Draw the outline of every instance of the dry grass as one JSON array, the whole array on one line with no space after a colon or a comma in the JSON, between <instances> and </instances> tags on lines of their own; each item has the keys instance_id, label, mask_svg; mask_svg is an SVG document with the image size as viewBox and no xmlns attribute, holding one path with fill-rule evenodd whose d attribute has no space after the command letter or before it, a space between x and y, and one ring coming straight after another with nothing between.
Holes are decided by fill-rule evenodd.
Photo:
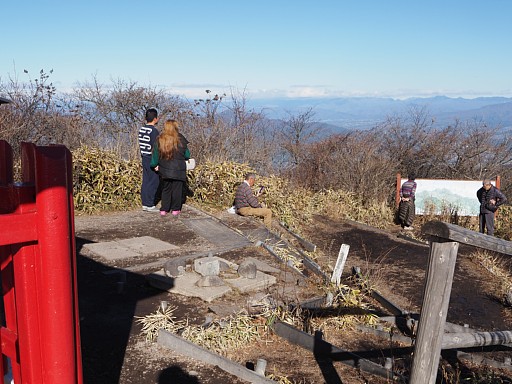
<instances>
[{"instance_id":1,"label":"dry grass","mask_svg":"<svg viewBox=\"0 0 512 384\"><path fill-rule=\"evenodd\" d=\"M265 339L275 322L280 321L303 329L305 324L309 324L306 330L312 333L317 330L321 330L325 333L338 333L341 329L352 328L358 323L375 324L376 320L374 316L366 314L363 310L369 306L365 302L365 296L362 291L343 285L336 287L324 287L334 293L332 304L329 308L333 314L327 318L322 316L317 318L308 311L297 305L267 305L259 315L250 316L245 311L220 319L214 319L207 325L190 325L187 319L177 321L173 314L175 307L170 306L163 310L159 307L156 312L143 317L137 317L137 322L142 325L142 332L149 343L155 341L159 328L180 335L184 338L198 345L222 355L226 356L256 340Z\"/></svg>"},{"instance_id":2,"label":"dry grass","mask_svg":"<svg viewBox=\"0 0 512 384\"><path fill-rule=\"evenodd\" d=\"M306 189L298 187L294 184L276 176L259 176L256 183L266 186L265 194L262 198L277 218L295 232L300 234L300 227L310 222L313 214L322 214L334 219L350 219L381 228L388 226L392 222L393 210L384 203L367 199L363 201L354 194L339 190L327 190L316 193ZM218 164L208 162L200 165L190 173L190 185L194 192L194 196L191 201L212 211L224 209L232 205L236 188L243 179L245 174L253 171L248 165L229 162Z\"/></svg>"},{"instance_id":3,"label":"dry grass","mask_svg":"<svg viewBox=\"0 0 512 384\"><path fill-rule=\"evenodd\" d=\"M363 200L351 193L339 190L327 190L315 193L274 175L258 177L257 184L266 186L265 194L262 198L272 211L277 219L286 224L297 233L300 233L300 227L310 222L312 215L321 214L334 219L350 219L381 228L386 227L392 220L393 210L384 203L367 199ZM139 160L129 161L122 159L114 152L84 146L73 152L74 176L74 200L76 212L95 213L103 211L126 210L140 205L141 164ZM248 165L231 162L216 163L207 161L188 173L189 185L194 195L188 201L210 212L222 210L232 205L236 188L243 179L246 173L255 171Z\"/></svg>"},{"instance_id":4,"label":"dry grass","mask_svg":"<svg viewBox=\"0 0 512 384\"><path fill-rule=\"evenodd\" d=\"M508 305L512 305L512 303L508 303L506 299L507 295L512 291L512 272L511 274L512 267L510 259L505 259L502 255L486 250L478 249L470 254L470 258L475 262L479 264L489 271L494 277L493 281L495 288L497 298L501 300Z\"/></svg>"},{"instance_id":5,"label":"dry grass","mask_svg":"<svg viewBox=\"0 0 512 384\"><path fill-rule=\"evenodd\" d=\"M152 342L156 340L159 330L162 329L166 330L172 333L176 333L186 325L185 320L176 320L174 313L177 307L173 306L168 306L163 310L160 306L155 313L147 315L143 317L136 317L136 322L142 325L142 332L145 336L147 342Z\"/></svg>"},{"instance_id":6,"label":"dry grass","mask_svg":"<svg viewBox=\"0 0 512 384\"><path fill-rule=\"evenodd\" d=\"M140 205L141 166L140 161L127 161L120 158L116 153L84 146L73 152L73 174L74 202L75 208L78 212L91 213L106 211L125 210Z\"/></svg>"}]
</instances>

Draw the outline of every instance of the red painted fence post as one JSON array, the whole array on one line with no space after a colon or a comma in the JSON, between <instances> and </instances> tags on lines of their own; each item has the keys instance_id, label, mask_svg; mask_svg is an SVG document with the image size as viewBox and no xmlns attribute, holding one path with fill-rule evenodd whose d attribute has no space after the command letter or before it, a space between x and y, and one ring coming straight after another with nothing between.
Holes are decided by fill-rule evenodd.
<instances>
[{"instance_id":1,"label":"red painted fence post","mask_svg":"<svg viewBox=\"0 0 512 384\"><path fill-rule=\"evenodd\" d=\"M75 355L77 350L75 328L76 324L75 313L74 293L76 277L71 257L74 253L70 220L69 192L73 181L68 179L69 168L67 148L60 146L39 148L36 152L36 201L39 250L41 255L40 268L37 274L40 292L40 317L41 335L44 342L44 352L42 359L44 383L71 383L76 382L77 374L76 359Z\"/></svg>"},{"instance_id":2,"label":"red painted fence post","mask_svg":"<svg viewBox=\"0 0 512 384\"><path fill-rule=\"evenodd\" d=\"M63 146L38 147L29 143L22 143L22 183L13 184L12 171L12 151L6 142L0 141L0 235L0 251L2 290L5 312L5 325L1 329L0 353L11 360L14 383L73 384L82 384L82 372L78 312L78 294L76 284L76 257L75 250L72 189L72 163L70 151ZM1 380L4 372L0 366Z\"/></svg>"}]
</instances>

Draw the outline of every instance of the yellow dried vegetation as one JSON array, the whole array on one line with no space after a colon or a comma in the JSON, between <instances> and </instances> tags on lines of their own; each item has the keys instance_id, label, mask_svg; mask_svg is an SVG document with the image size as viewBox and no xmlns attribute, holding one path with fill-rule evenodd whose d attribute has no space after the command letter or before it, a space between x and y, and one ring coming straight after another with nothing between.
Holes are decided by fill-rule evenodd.
<instances>
[{"instance_id":1,"label":"yellow dried vegetation","mask_svg":"<svg viewBox=\"0 0 512 384\"><path fill-rule=\"evenodd\" d=\"M327 190L316 193L310 190L297 186L292 182L271 174L271 176L258 176L255 188L260 185L265 185L265 193L260 197L274 213L278 220L285 223L292 229L296 230L303 224L307 224L314 214L321 214L334 218L340 218L349 219L382 228L392 223L393 211L385 202L378 202L367 196L357 196L353 193L340 190ZM190 186L194 193L193 202L212 211L224 209L232 205L236 188L243 180L246 173L255 171L248 165L231 162L220 163L206 162L190 172Z\"/></svg>"},{"instance_id":2,"label":"yellow dried vegetation","mask_svg":"<svg viewBox=\"0 0 512 384\"><path fill-rule=\"evenodd\" d=\"M73 191L75 209L79 212L88 213L95 213L105 211L127 210L140 204L141 166L141 161L129 161L122 159L116 152L83 146L73 152Z\"/></svg>"},{"instance_id":3,"label":"yellow dried vegetation","mask_svg":"<svg viewBox=\"0 0 512 384\"><path fill-rule=\"evenodd\" d=\"M350 219L378 227L386 227L392 220L393 210L385 204L341 190L327 190L316 193L277 176L257 176L257 186L262 185L266 187L264 195L260 197L273 212L275 217L293 230L300 232L300 226L309 222L314 214L321 214L333 218ZM74 200L76 212L91 213L130 209L140 205L140 190L142 171L140 160L125 161L116 152L83 146L73 152L74 190ZM209 212L225 209L232 205L236 188L247 172L256 172L249 165L232 162L216 162L206 161L188 173L189 185L194 195L187 201Z\"/></svg>"}]
</instances>

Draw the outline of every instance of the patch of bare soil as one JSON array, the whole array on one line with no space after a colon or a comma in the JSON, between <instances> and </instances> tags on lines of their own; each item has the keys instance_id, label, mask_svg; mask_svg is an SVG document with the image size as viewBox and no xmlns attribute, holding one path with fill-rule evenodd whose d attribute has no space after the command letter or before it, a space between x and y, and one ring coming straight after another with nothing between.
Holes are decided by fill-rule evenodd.
<instances>
[{"instance_id":1,"label":"patch of bare soil","mask_svg":"<svg viewBox=\"0 0 512 384\"><path fill-rule=\"evenodd\" d=\"M204 217L196 209L186 206L180 218L162 217L157 214L134 211L94 216L77 216L75 221L78 268L79 304L84 382L99 384L130 383L173 383L238 384L244 381L216 367L188 358L155 343L146 343L135 317L154 313L163 299L177 307L174 315L178 318L187 319L194 324L202 324L207 316L212 315L212 306L232 306L245 307L251 295L245 294L229 295L208 303L199 299L172 294L153 288L147 283L146 275L162 268L163 264L171 258L210 252L237 263L249 256L261 259L275 267L280 267L280 263L261 247L247 246L233 249L198 234L186 225L186 221ZM429 249L426 244L400 238L396 233L376 229L352 222L333 221L319 215L302 235L318 247L316 263L329 274L334 266L341 244L351 245L345 271L358 267L367 275L370 282L382 295L404 310L418 314L421 304L423 285ZM240 351L232 351L228 357L246 366L254 365L259 357L267 360L267 373L287 377L292 383L386 383L386 379L365 373L339 362L321 359L311 352L292 344L277 336L270 335ZM470 260L465 249L459 255L447 321L483 330L507 330L512 328L511 309L503 307L493 296L492 276L487 271ZM151 236L178 246L178 250L144 259L108 261L89 253L83 246L88 243L130 238L130 237ZM390 348L390 343L369 334L355 330L324 334L326 340L339 348L364 354L369 350ZM219 212L216 219L220 225L227 225L254 241L261 233L261 222ZM319 295L318 280L314 276L304 279L297 279L291 295L300 301ZM121 272L126 273L126 284L118 291ZM290 279L285 275L280 275L278 286L283 287L284 281ZM376 311L385 312L377 303L373 303ZM353 281L343 279L344 283L353 285Z\"/></svg>"}]
</instances>

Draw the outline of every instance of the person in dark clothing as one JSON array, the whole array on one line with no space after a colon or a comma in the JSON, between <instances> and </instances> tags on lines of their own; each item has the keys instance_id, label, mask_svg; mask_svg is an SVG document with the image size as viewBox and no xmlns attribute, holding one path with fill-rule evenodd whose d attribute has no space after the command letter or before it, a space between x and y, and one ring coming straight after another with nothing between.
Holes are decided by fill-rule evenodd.
<instances>
[{"instance_id":1,"label":"person in dark clothing","mask_svg":"<svg viewBox=\"0 0 512 384\"><path fill-rule=\"evenodd\" d=\"M143 211L150 212L160 212L156 206L156 205L160 200L160 194L159 185L160 181L159 176L150 166L153 148L159 134L157 128L155 127L158 122L158 113L156 109L151 108L146 111L146 124L138 130L138 140L142 163L143 172L142 176L141 195L142 205Z\"/></svg>"},{"instance_id":2,"label":"person in dark clothing","mask_svg":"<svg viewBox=\"0 0 512 384\"><path fill-rule=\"evenodd\" d=\"M507 202L507 198L505 196L499 189L492 185L491 181L488 179L483 180L483 185L477 192L477 197L480 203L479 228L480 233L485 233L486 229L488 235L493 236L494 234L494 219L495 213L499 206Z\"/></svg>"},{"instance_id":3,"label":"person in dark clothing","mask_svg":"<svg viewBox=\"0 0 512 384\"><path fill-rule=\"evenodd\" d=\"M186 171L186 160L190 158L187 139L179 132L179 123L175 120L166 120L163 130L156 142L151 161L151 167L158 171L160 175L162 188L162 202L160 210L160 215L165 216L169 211L174 216L178 216L181 212L183 201L184 184L187 178Z\"/></svg>"},{"instance_id":4,"label":"person in dark clothing","mask_svg":"<svg viewBox=\"0 0 512 384\"><path fill-rule=\"evenodd\" d=\"M399 222L403 229L407 230L411 230L413 229L412 225L415 217L415 195L417 184L415 181L415 174L409 174L408 180L404 182L400 189L400 202L398 210L398 218Z\"/></svg>"}]
</instances>

